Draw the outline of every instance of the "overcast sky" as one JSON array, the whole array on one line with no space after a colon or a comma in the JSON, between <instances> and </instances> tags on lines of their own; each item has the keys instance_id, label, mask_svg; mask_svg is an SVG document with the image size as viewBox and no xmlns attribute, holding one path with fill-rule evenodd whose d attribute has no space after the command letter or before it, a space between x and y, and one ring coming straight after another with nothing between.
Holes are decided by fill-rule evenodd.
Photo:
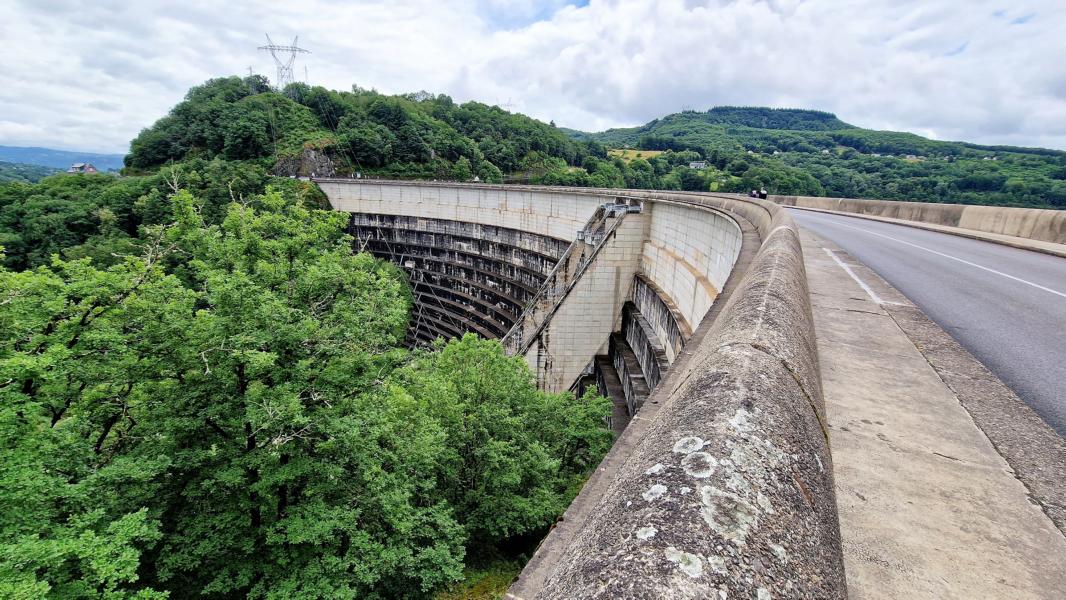
<instances>
[{"instance_id":1,"label":"overcast sky","mask_svg":"<svg viewBox=\"0 0 1066 600\"><path fill-rule=\"evenodd\" d=\"M296 0L287 3L245 0L119 1L4 0L0 32L4 47L0 71L0 144L125 153L130 139L180 100L189 87L212 77L256 71L274 77L273 59L257 49L268 31L279 44L299 35L299 44L313 52L298 61L296 71L301 80L306 66L310 83L343 90L354 84L390 93L424 90L446 93L460 101L475 99L583 130L635 125L684 108L703 109L723 104L810 108L834 112L845 121L864 127L908 131L940 139L1066 148L1066 0L627 0L623 1L401 0L382 1Z\"/></svg>"}]
</instances>

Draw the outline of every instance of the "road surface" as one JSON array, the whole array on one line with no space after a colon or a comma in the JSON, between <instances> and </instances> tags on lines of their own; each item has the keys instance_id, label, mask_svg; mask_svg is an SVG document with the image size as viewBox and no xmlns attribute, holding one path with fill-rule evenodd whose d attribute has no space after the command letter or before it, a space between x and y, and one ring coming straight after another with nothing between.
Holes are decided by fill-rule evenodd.
<instances>
[{"instance_id":1,"label":"road surface","mask_svg":"<svg viewBox=\"0 0 1066 600\"><path fill-rule=\"evenodd\" d=\"M1066 259L991 243L921 229L846 216L791 209L790 213L799 225L845 249L903 293L985 365L1060 434L1066 437Z\"/></svg>"}]
</instances>

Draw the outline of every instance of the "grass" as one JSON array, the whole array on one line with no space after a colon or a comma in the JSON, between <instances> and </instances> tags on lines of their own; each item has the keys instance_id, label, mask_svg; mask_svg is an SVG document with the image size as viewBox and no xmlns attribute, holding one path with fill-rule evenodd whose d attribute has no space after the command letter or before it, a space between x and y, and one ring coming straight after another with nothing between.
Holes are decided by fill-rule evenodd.
<instances>
[{"instance_id":1,"label":"grass","mask_svg":"<svg viewBox=\"0 0 1066 600\"><path fill-rule=\"evenodd\" d=\"M496 600L503 597L511 583L518 575L522 568L521 563L512 561L500 560L478 567L469 567L464 570L464 579L456 584L451 588L438 594L434 600Z\"/></svg>"},{"instance_id":2,"label":"grass","mask_svg":"<svg viewBox=\"0 0 1066 600\"><path fill-rule=\"evenodd\" d=\"M627 163L638 158L649 159L663 153L663 151L630 149L608 149L608 157L619 157Z\"/></svg>"}]
</instances>

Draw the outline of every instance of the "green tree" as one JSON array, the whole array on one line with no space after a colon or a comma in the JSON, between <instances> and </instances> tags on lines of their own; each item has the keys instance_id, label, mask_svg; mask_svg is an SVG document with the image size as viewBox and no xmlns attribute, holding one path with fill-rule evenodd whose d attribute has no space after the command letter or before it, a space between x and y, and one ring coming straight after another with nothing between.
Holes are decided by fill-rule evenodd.
<instances>
[{"instance_id":1,"label":"green tree","mask_svg":"<svg viewBox=\"0 0 1066 600\"><path fill-rule=\"evenodd\" d=\"M466 554L505 546L509 538L541 532L561 513L612 440L603 420L610 407L605 398L544 394L521 358L506 357L499 343L469 336L412 358L401 348L412 298L398 268L352 252L345 214L314 209L297 181L251 196L231 195L221 220L207 219L209 203L174 183L181 180L215 194L214 166L202 171L169 170L159 178L172 188L170 217L162 224L142 224L139 238L121 238L116 214L98 208L96 233L63 254L86 256L21 271L0 268L0 432L5 454L0 464L0 500L7 509L0 519L0 596L151 597L160 593L262 597L421 597L460 579ZM112 236L130 241L128 251L101 265L96 254Z\"/></svg>"},{"instance_id":2,"label":"green tree","mask_svg":"<svg viewBox=\"0 0 1066 600\"><path fill-rule=\"evenodd\" d=\"M372 168L384 166L392 159L395 136L384 126L367 122L360 123L353 126L344 121L339 129L341 143L347 146L354 164L359 168Z\"/></svg>"},{"instance_id":3,"label":"green tree","mask_svg":"<svg viewBox=\"0 0 1066 600\"><path fill-rule=\"evenodd\" d=\"M451 175L452 179L462 182L469 181L473 176L470 160L463 156L461 156L456 162L452 168Z\"/></svg>"},{"instance_id":4,"label":"green tree","mask_svg":"<svg viewBox=\"0 0 1066 600\"><path fill-rule=\"evenodd\" d=\"M491 183L503 183L503 176L499 168L495 165L488 161L481 161L478 166L477 176L482 182Z\"/></svg>"},{"instance_id":5,"label":"green tree","mask_svg":"<svg viewBox=\"0 0 1066 600\"><path fill-rule=\"evenodd\" d=\"M226 157L232 159L242 159L255 158L269 154L272 149L269 131L269 121L266 115L255 111L244 110L244 105L229 105L223 125L223 151Z\"/></svg>"},{"instance_id":6,"label":"green tree","mask_svg":"<svg viewBox=\"0 0 1066 600\"><path fill-rule=\"evenodd\" d=\"M437 483L475 546L491 546L517 535L545 529L566 508L590 468L596 464L612 443L612 435L603 422L611 407L608 400L594 395L575 400L571 394L547 394L538 390L532 374L522 357L506 357L500 344L468 334L433 352L420 355L411 365L397 372L396 379L420 403L420 409L440 423L447 434Z\"/></svg>"}]
</instances>

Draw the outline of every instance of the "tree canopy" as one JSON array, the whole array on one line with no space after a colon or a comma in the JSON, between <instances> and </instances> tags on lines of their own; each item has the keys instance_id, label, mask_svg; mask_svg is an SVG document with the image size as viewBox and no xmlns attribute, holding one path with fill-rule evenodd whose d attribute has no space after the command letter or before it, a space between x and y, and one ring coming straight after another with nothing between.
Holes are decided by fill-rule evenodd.
<instances>
[{"instance_id":1,"label":"tree canopy","mask_svg":"<svg viewBox=\"0 0 1066 600\"><path fill-rule=\"evenodd\" d=\"M232 160L260 160L268 168L309 148L324 152L341 172L408 177L437 177L502 181L502 173L515 171L530 153L539 153L572 163L587 154L586 144L574 141L558 129L520 114L474 102L457 105L449 96L424 93L391 96L354 87L351 91L340 92L300 83L292 84L280 93L271 90L259 76L214 79L194 88L168 115L133 139L126 164L133 172L154 169L168 163L197 157L209 159L217 156Z\"/></svg>"},{"instance_id":2,"label":"tree canopy","mask_svg":"<svg viewBox=\"0 0 1066 600\"><path fill-rule=\"evenodd\" d=\"M263 598L428 598L461 578L472 557L493 557L515 540L540 536L561 513L613 439L604 421L610 407L604 398L541 393L523 359L506 357L499 343L468 336L413 353L401 347L413 297L400 269L353 249L345 214L322 209L313 183L268 176L260 165L218 157L187 160L142 177L56 176L38 184L0 184L0 217L13 251L0 267L0 500L0 597L133 598L220 596Z\"/></svg>"}]
</instances>

